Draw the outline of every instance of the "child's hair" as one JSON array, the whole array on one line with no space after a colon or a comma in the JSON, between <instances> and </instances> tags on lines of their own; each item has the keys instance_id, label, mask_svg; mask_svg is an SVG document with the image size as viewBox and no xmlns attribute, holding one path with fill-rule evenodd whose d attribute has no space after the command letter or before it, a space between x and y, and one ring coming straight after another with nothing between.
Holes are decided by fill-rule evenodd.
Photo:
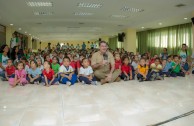
<instances>
[{"instance_id":1,"label":"child's hair","mask_svg":"<svg viewBox=\"0 0 194 126\"><path fill-rule=\"evenodd\" d=\"M8 61L12 61L13 63L13 60L11 59L6 60Z\"/></svg>"},{"instance_id":2,"label":"child's hair","mask_svg":"<svg viewBox=\"0 0 194 126\"><path fill-rule=\"evenodd\" d=\"M42 65L42 59L41 58L37 58L36 60L40 60L41 62Z\"/></svg>"},{"instance_id":3,"label":"child's hair","mask_svg":"<svg viewBox=\"0 0 194 126\"><path fill-rule=\"evenodd\" d=\"M49 65L52 70L52 66L50 62L48 61L46 61L43 63L47 62Z\"/></svg>"},{"instance_id":4,"label":"child's hair","mask_svg":"<svg viewBox=\"0 0 194 126\"><path fill-rule=\"evenodd\" d=\"M25 68L25 64L23 62L19 61L16 66L18 67L19 64L23 64L23 68ZM18 68L17 67L17 69L18 69Z\"/></svg>"},{"instance_id":5,"label":"child's hair","mask_svg":"<svg viewBox=\"0 0 194 126\"><path fill-rule=\"evenodd\" d=\"M32 62L34 62L37 68L38 65L36 61L37 60L31 60L30 62L30 66Z\"/></svg>"},{"instance_id":6,"label":"child's hair","mask_svg":"<svg viewBox=\"0 0 194 126\"><path fill-rule=\"evenodd\" d=\"M141 64L139 64L141 67L146 67L146 63L145 62L144 66L141 66ZM146 61L146 59L145 58L141 58L140 61L142 60Z\"/></svg>"},{"instance_id":7,"label":"child's hair","mask_svg":"<svg viewBox=\"0 0 194 126\"><path fill-rule=\"evenodd\" d=\"M26 57L25 56L20 59L23 60L27 61Z\"/></svg>"},{"instance_id":8,"label":"child's hair","mask_svg":"<svg viewBox=\"0 0 194 126\"><path fill-rule=\"evenodd\" d=\"M84 61L85 60L89 60L87 58L83 58L81 62L81 65Z\"/></svg>"},{"instance_id":9,"label":"child's hair","mask_svg":"<svg viewBox=\"0 0 194 126\"><path fill-rule=\"evenodd\" d=\"M174 60L177 56L179 59L179 56L178 55L174 55L173 58Z\"/></svg>"},{"instance_id":10,"label":"child's hair","mask_svg":"<svg viewBox=\"0 0 194 126\"><path fill-rule=\"evenodd\" d=\"M123 64L124 62L125 58L126 59L130 60L128 56L124 56L122 59Z\"/></svg>"},{"instance_id":11,"label":"child's hair","mask_svg":"<svg viewBox=\"0 0 194 126\"><path fill-rule=\"evenodd\" d=\"M67 60L71 61L69 57L65 57L64 56L63 61L66 59L69 59Z\"/></svg>"},{"instance_id":12,"label":"child's hair","mask_svg":"<svg viewBox=\"0 0 194 126\"><path fill-rule=\"evenodd\" d=\"M155 58L155 62L157 60L159 60L160 63L160 58Z\"/></svg>"},{"instance_id":13,"label":"child's hair","mask_svg":"<svg viewBox=\"0 0 194 126\"><path fill-rule=\"evenodd\" d=\"M171 56L170 54L167 58L167 59L171 58Z\"/></svg>"},{"instance_id":14,"label":"child's hair","mask_svg":"<svg viewBox=\"0 0 194 126\"><path fill-rule=\"evenodd\" d=\"M55 57L57 59L57 63L59 63L59 61L58 57L54 56L52 59L52 61Z\"/></svg>"}]
</instances>

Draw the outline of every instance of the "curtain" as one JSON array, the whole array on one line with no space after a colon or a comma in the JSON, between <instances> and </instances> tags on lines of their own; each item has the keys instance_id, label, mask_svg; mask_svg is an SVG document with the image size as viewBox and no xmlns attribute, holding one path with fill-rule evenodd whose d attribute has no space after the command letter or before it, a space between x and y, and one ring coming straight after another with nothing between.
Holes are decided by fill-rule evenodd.
<instances>
[{"instance_id":1,"label":"curtain","mask_svg":"<svg viewBox=\"0 0 194 126\"><path fill-rule=\"evenodd\" d=\"M191 53L193 41L192 27L192 23L186 23L188 24L184 24L173 26L157 29L139 32L137 32L137 39L138 51L142 54L146 52L150 52L153 56L155 54L159 54L162 52L163 48L167 48L169 54L177 54L180 49L182 44L184 43L187 44L188 48L188 52L189 51L191 55Z\"/></svg>"},{"instance_id":2,"label":"curtain","mask_svg":"<svg viewBox=\"0 0 194 126\"><path fill-rule=\"evenodd\" d=\"M109 38L109 48L115 50L118 46L117 45L118 41L118 37L116 35L115 37Z\"/></svg>"}]
</instances>

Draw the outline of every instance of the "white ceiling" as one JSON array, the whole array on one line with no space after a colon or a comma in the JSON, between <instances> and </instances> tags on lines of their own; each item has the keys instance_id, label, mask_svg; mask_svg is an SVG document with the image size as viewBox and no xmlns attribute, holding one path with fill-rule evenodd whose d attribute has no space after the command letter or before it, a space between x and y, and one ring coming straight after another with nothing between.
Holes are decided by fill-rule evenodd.
<instances>
[{"instance_id":1,"label":"white ceiling","mask_svg":"<svg viewBox=\"0 0 194 126\"><path fill-rule=\"evenodd\" d=\"M111 36L123 31L128 28L133 28L138 30L136 31L142 30L141 27L150 28L156 28L191 22L190 18L191 18L194 11L194 0L0 0L0 24L7 26L11 23L13 23L15 29L22 28L20 32L24 33L26 31L31 34L39 38L43 41L48 41L57 40L61 41L80 40L87 40L96 39L102 36ZM31 7L27 6L26 1L53 1L53 7ZM100 9L90 8L80 8L76 5L81 2L90 3L100 3L103 5ZM120 9L125 6L142 9L146 11L134 13L130 12L125 12ZM50 16L36 16L32 13L36 11L45 12L53 12L54 14ZM75 16L74 13L77 12L85 12L92 13L95 15L89 16ZM129 17L127 18L114 18L110 15L124 15ZM174 6L181 3L187 6L179 8ZM162 21L162 26L157 24ZM186 16L189 20L183 20ZM83 23L85 24L78 24Z\"/></svg>"}]
</instances>

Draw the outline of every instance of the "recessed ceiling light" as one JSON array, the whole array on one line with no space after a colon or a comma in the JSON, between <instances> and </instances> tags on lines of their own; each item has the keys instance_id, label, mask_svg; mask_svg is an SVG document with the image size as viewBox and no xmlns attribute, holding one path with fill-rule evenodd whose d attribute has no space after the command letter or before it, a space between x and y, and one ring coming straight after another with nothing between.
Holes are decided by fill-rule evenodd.
<instances>
[{"instance_id":1,"label":"recessed ceiling light","mask_svg":"<svg viewBox=\"0 0 194 126\"><path fill-rule=\"evenodd\" d=\"M142 9L132 8L125 6L124 7L120 9L123 11L136 12L143 12L145 10Z\"/></svg>"},{"instance_id":2,"label":"recessed ceiling light","mask_svg":"<svg viewBox=\"0 0 194 126\"><path fill-rule=\"evenodd\" d=\"M49 15L53 15L53 12L34 12L34 15L38 16L41 15L45 16Z\"/></svg>"},{"instance_id":3,"label":"recessed ceiling light","mask_svg":"<svg viewBox=\"0 0 194 126\"><path fill-rule=\"evenodd\" d=\"M18 30L23 30L20 28L18 28Z\"/></svg>"},{"instance_id":4,"label":"recessed ceiling light","mask_svg":"<svg viewBox=\"0 0 194 126\"><path fill-rule=\"evenodd\" d=\"M32 35L30 34L29 34L30 36Z\"/></svg>"},{"instance_id":5,"label":"recessed ceiling light","mask_svg":"<svg viewBox=\"0 0 194 126\"><path fill-rule=\"evenodd\" d=\"M110 17L117 18L127 18L127 16L123 15L113 15Z\"/></svg>"},{"instance_id":6,"label":"recessed ceiling light","mask_svg":"<svg viewBox=\"0 0 194 126\"><path fill-rule=\"evenodd\" d=\"M162 25L161 21L159 24L160 25Z\"/></svg>"},{"instance_id":7,"label":"recessed ceiling light","mask_svg":"<svg viewBox=\"0 0 194 126\"><path fill-rule=\"evenodd\" d=\"M141 27L143 29L146 27Z\"/></svg>"},{"instance_id":8,"label":"recessed ceiling light","mask_svg":"<svg viewBox=\"0 0 194 126\"><path fill-rule=\"evenodd\" d=\"M186 20L189 18L184 18Z\"/></svg>"},{"instance_id":9,"label":"recessed ceiling light","mask_svg":"<svg viewBox=\"0 0 194 126\"><path fill-rule=\"evenodd\" d=\"M31 7L52 7L53 6L53 2L26 2L27 5Z\"/></svg>"},{"instance_id":10,"label":"recessed ceiling light","mask_svg":"<svg viewBox=\"0 0 194 126\"><path fill-rule=\"evenodd\" d=\"M77 7L78 5L78 7L91 8L101 8L102 6L102 4L98 3L78 3Z\"/></svg>"},{"instance_id":11,"label":"recessed ceiling light","mask_svg":"<svg viewBox=\"0 0 194 126\"><path fill-rule=\"evenodd\" d=\"M93 15L93 13L81 12L75 12L74 15L79 16L89 16Z\"/></svg>"},{"instance_id":12,"label":"recessed ceiling light","mask_svg":"<svg viewBox=\"0 0 194 126\"><path fill-rule=\"evenodd\" d=\"M13 26L13 24L10 24L10 26Z\"/></svg>"}]
</instances>

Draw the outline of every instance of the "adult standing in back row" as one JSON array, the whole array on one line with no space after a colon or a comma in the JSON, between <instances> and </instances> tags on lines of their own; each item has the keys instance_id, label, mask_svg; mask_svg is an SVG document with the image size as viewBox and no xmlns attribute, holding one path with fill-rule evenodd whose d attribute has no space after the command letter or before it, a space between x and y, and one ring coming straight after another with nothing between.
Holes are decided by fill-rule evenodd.
<instances>
[{"instance_id":1,"label":"adult standing in back row","mask_svg":"<svg viewBox=\"0 0 194 126\"><path fill-rule=\"evenodd\" d=\"M99 51L95 53L92 55L91 64L94 71L94 73L95 77L101 81L101 84L109 83L113 82L120 81L119 74L120 76L121 71L119 70L115 70L115 63L113 55L108 51L108 46L106 42L102 41L99 44Z\"/></svg>"},{"instance_id":2,"label":"adult standing in back row","mask_svg":"<svg viewBox=\"0 0 194 126\"><path fill-rule=\"evenodd\" d=\"M86 50L86 45L84 41L82 45L82 50Z\"/></svg>"}]
</instances>

